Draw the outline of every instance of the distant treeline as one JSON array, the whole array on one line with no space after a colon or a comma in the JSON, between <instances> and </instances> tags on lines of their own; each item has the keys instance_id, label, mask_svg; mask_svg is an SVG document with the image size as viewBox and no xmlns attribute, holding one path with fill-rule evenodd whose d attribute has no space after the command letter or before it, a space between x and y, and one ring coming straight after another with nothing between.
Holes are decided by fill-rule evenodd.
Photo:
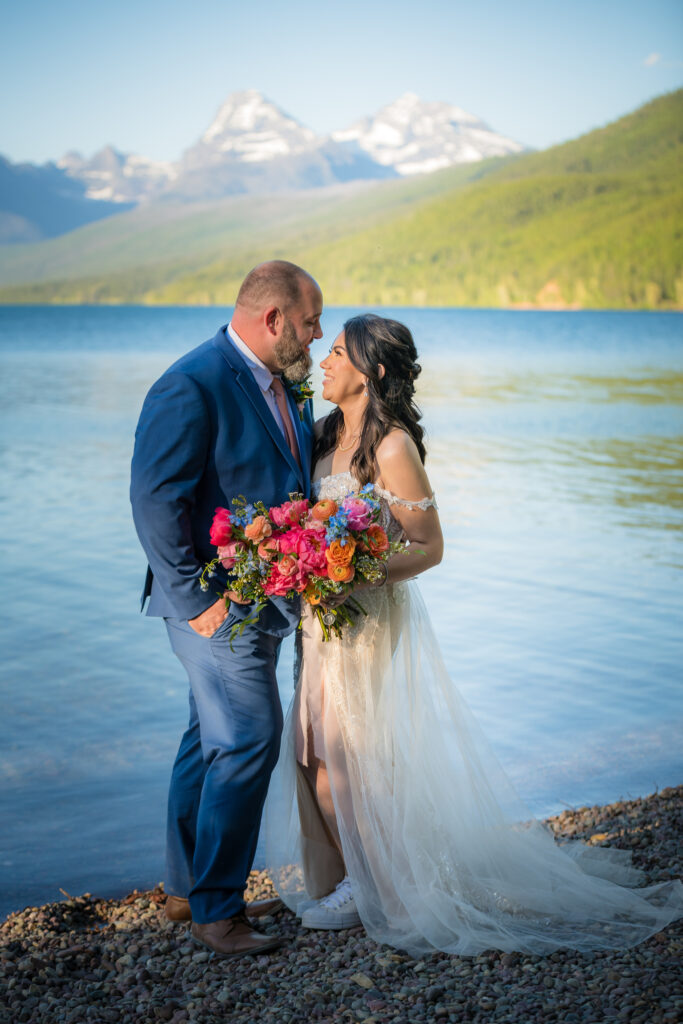
<instances>
[{"instance_id":1,"label":"distant treeline","mask_svg":"<svg viewBox=\"0 0 683 1024\"><path fill-rule=\"evenodd\" d=\"M364 306L401 305L566 308L683 309L683 90L663 96L609 126L550 150L450 170L435 175L320 196L235 199L207 206L159 211L139 209L79 230L64 239L12 248L27 277L10 285L0 288L0 302L114 302L231 304L244 271L263 258L282 255L306 266L320 281L327 303ZM0 281L6 281L6 249L0 261Z\"/></svg>"}]
</instances>

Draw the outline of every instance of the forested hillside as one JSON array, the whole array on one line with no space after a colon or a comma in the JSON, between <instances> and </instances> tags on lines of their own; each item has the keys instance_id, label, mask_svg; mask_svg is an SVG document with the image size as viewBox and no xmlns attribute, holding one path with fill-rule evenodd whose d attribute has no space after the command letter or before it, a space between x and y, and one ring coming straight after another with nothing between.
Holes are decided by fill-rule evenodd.
<instances>
[{"instance_id":1,"label":"forested hillside","mask_svg":"<svg viewBox=\"0 0 683 1024\"><path fill-rule=\"evenodd\" d=\"M477 164L418 178L283 197L240 197L212 205L140 208L52 241L13 247L13 258L0 248L0 302L231 303L244 272L261 259L279 255L303 264L319 279L328 304L373 305L515 306L595 308L683 308L683 90L661 97L611 125L549 150Z\"/></svg>"}]
</instances>

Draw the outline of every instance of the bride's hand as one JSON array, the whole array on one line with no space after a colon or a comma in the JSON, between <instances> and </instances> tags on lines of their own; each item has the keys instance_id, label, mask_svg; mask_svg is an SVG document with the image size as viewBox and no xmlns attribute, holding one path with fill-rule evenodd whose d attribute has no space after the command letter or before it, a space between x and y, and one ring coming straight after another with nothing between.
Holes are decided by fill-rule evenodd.
<instances>
[{"instance_id":1,"label":"bride's hand","mask_svg":"<svg viewBox=\"0 0 683 1024\"><path fill-rule=\"evenodd\" d=\"M324 602L321 602L321 607L325 610L337 608L346 601L350 595L350 592L344 592L337 595L331 595L326 598Z\"/></svg>"}]
</instances>

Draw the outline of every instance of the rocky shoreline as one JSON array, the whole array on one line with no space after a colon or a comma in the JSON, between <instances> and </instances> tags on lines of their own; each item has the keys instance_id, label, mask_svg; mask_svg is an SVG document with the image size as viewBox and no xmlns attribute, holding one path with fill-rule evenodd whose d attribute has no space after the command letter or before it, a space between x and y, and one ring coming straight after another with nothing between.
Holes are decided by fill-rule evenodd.
<instances>
[{"instance_id":1,"label":"rocky shoreline","mask_svg":"<svg viewBox=\"0 0 683 1024\"><path fill-rule=\"evenodd\" d=\"M610 1020L632 1024L670 1024L683 1018L683 992L680 968L683 939L683 922L678 922L631 951L587 955L562 951L548 957L492 952L469 958L438 953L418 960L368 939L361 927L337 933L306 931L287 910L262 922L264 929L284 935L287 944L271 955L228 961L217 959L191 941L185 926L168 923L162 913L164 893L158 888L116 900L102 900L88 895L14 913L0 926L0 1021L15 1024L139 1024L160 1021L220 1024L227 1022L294 1024L345 1022L408 1024L437 1021L447 1024L488 1024L493 1022L590 1024ZM666 789L646 798L564 812L548 821L555 834L632 850L635 865L645 870L650 884L682 876L681 817L683 786ZM253 872L246 897L259 898L272 894L272 885L264 872Z\"/></svg>"}]
</instances>

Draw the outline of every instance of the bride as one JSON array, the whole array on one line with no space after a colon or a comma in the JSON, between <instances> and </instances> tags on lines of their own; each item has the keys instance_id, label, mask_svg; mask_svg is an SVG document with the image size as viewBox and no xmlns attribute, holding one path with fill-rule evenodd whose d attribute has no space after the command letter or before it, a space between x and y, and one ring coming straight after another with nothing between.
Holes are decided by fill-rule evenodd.
<instances>
[{"instance_id":1,"label":"bride","mask_svg":"<svg viewBox=\"0 0 683 1024\"><path fill-rule=\"evenodd\" d=\"M446 670L425 606L412 578L441 561L443 544L436 503L424 467L423 432L412 396L419 367L413 338L405 325L370 314L349 319L320 367L325 371L323 396L338 407L317 425L313 488L316 497L337 499L372 482L388 534L409 541L409 549L390 558L385 579L354 591L367 614L326 643L308 605L304 614L302 670L284 728L280 760L271 782L264 819L267 864L279 894L307 928L339 929L362 923L371 938L417 955L437 949L456 954L475 954L487 949L547 953L562 946L585 951L636 945L683 914L683 888L678 881L632 890L639 877L626 852L576 843L559 845L546 827L534 820L514 791Z\"/></svg>"}]
</instances>

